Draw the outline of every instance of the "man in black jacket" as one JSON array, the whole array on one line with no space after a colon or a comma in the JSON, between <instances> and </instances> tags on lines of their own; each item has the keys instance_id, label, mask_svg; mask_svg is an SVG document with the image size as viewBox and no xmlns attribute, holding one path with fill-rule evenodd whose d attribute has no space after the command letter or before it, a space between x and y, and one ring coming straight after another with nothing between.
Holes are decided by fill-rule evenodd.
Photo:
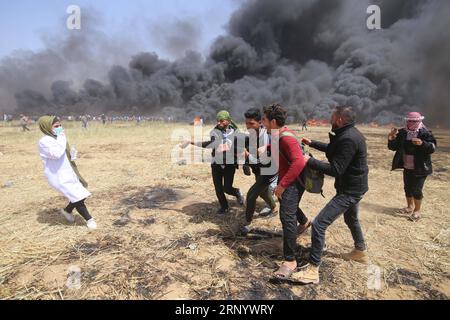
<instances>
[{"instance_id":1,"label":"man in black jacket","mask_svg":"<svg viewBox=\"0 0 450 320\"><path fill-rule=\"evenodd\" d=\"M432 175L432 168L431 155L435 152L437 143L431 131L426 128L423 123L424 116L417 112L410 112L405 120L406 122L405 128L398 130L393 128L388 137L388 148L396 152L393 161L392 170L403 169L404 187L407 203L407 208L401 209L401 213L408 214L411 221L418 221L421 216L420 212L423 196L423 187L427 176Z\"/></svg>"},{"instance_id":2,"label":"man in black jacket","mask_svg":"<svg viewBox=\"0 0 450 320\"><path fill-rule=\"evenodd\" d=\"M331 118L332 130L329 144L314 141L304 138L303 142L309 146L325 153L329 162L323 162L307 156L308 166L325 174L335 178L335 188L337 192L336 196L325 206L312 223L312 239L309 266L294 275L293 279L305 284L319 284L319 268L325 242L325 230L343 213L345 221L351 232L354 241L355 249L343 257L347 260L352 260L368 264L365 241L358 218L359 203L368 189L368 179L367 148L365 138L355 126L355 112L349 107L337 107Z\"/></svg>"}]
</instances>

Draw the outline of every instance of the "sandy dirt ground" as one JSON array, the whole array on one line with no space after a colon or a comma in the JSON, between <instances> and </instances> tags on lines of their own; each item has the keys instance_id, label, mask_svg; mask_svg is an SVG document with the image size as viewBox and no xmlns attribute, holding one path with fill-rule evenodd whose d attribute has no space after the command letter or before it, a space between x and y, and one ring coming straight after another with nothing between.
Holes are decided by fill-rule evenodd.
<instances>
[{"instance_id":1,"label":"sandy dirt ground","mask_svg":"<svg viewBox=\"0 0 450 320\"><path fill-rule=\"evenodd\" d=\"M67 224L58 211L67 204L65 199L49 187L45 179L37 150L37 142L41 135L35 124L30 126L32 132L22 133L17 124L0 126L0 298L7 299L447 299L450 295L449 243L450 217L448 209L450 168L450 131L434 130L438 143L438 151L433 157L435 174L426 181L423 219L417 223L409 222L406 217L394 212L404 206L402 172L389 172L393 153L386 149L388 128L361 127L369 142L370 190L361 204L361 219L371 258L371 266L366 266L342 260L339 255L352 249L352 239L342 217L326 232L328 249L324 257L319 286L305 286L274 281L271 276L281 261L281 225L278 217L255 220L256 234L248 238L238 235L238 226L245 211L231 198L232 210L228 216L216 216L217 204L208 164L188 164L172 162L171 154L176 148L180 130L192 132L194 128L182 124L142 123L90 124L89 130L83 131L80 123L64 123L69 140L79 151L78 167L89 183L93 196L86 202L99 226L97 231L90 233L79 215L74 225ZM326 199L309 193L304 196L301 208L312 219L334 194L333 180L327 177L324 188ZM253 178L244 176L241 169L236 175L235 184L245 194L253 182ZM298 258L308 257L310 234L298 238ZM328 141L328 128L311 128L308 137ZM314 156L322 159L323 155L315 151ZM265 205L259 199L258 209Z\"/></svg>"}]
</instances>

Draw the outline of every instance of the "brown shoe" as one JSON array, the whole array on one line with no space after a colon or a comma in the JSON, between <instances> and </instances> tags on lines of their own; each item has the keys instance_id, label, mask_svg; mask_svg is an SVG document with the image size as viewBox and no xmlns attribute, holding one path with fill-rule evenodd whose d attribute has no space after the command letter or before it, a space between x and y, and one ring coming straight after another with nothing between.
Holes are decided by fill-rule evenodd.
<instances>
[{"instance_id":1,"label":"brown shoe","mask_svg":"<svg viewBox=\"0 0 450 320\"><path fill-rule=\"evenodd\" d=\"M319 284L320 280L319 273L319 267L313 266L314 265L309 265L303 270L293 274L291 277L292 280L298 282L302 284Z\"/></svg>"},{"instance_id":2,"label":"brown shoe","mask_svg":"<svg viewBox=\"0 0 450 320\"><path fill-rule=\"evenodd\" d=\"M299 225L297 231L298 233L296 234L300 235L304 233L310 228L312 224L311 221L309 221L304 225Z\"/></svg>"},{"instance_id":3,"label":"brown shoe","mask_svg":"<svg viewBox=\"0 0 450 320\"><path fill-rule=\"evenodd\" d=\"M364 264L369 264L369 258L367 254L367 251L362 251L357 249L353 249L350 253L344 254L342 256L343 259L349 261L355 261Z\"/></svg>"}]
</instances>

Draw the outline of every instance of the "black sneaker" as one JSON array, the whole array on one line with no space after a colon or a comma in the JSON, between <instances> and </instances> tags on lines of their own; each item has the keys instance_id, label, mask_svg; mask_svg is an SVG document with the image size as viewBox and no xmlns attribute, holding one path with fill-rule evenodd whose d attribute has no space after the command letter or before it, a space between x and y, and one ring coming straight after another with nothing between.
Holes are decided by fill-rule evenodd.
<instances>
[{"instance_id":1,"label":"black sneaker","mask_svg":"<svg viewBox=\"0 0 450 320\"><path fill-rule=\"evenodd\" d=\"M245 200L240 191L240 190L237 191L237 197L236 195L237 202L240 204L238 205L244 206L245 204Z\"/></svg>"},{"instance_id":2,"label":"black sneaker","mask_svg":"<svg viewBox=\"0 0 450 320\"><path fill-rule=\"evenodd\" d=\"M217 212L218 215L223 215L229 213L229 208L220 208Z\"/></svg>"}]
</instances>

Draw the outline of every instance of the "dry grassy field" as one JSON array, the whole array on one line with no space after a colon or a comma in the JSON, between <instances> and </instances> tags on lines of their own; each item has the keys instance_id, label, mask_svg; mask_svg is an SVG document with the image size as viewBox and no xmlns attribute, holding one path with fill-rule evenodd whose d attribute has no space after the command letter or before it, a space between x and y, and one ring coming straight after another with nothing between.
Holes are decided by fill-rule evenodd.
<instances>
[{"instance_id":1,"label":"dry grassy field","mask_svg":"<svg viewBox=\"0 0 450 320\"><path fill-rule=\"evenodd\" d=\"M230 198L234 210L226 217L216 216L217 204L208 164L180 165L171 161L171 152L178 143L171 138L175 129L194 130L190 126L181 124L147 123L119 123L103 125L92 122L88 131L82 131L80 123L63 123L69 140L79 151L78 167L89 183L93 196L86 202L100 228L90 233L79 216L75 225L68 225L57 211L66 205L66 200L48 186L37 150L37 142L42 135L34 124L29 132L23 134L17 126L0 126L0 298L7 299L448 299L450 292L449 246L450 242L449 188L450 170L450 131L434 130L438 143L438 151L433 157L435 172L425 185L424 218L415 224L394 212L404 205L402 172L389 172L393 154L386 147L387 128L360 128L367 137L369 149L370 189L361 206L361 218L372 263L370 267L342 260L339 255L353 248L350 234L341 217L327 232L328 247L321 271L321 284L317 286L303 286L272 281L271 276L281 260L281 224L278 216L268 220L256 219L255 224L261 233L249 238L240 237L236 231L245 211ZM325 184L325 199L308 193L304 197L301 205L308 216L312 219L334 194L332 179L327 178ZM234 183L245 193L254 181L239 170ZM81 270L80 287L67 287L67 279L73 266ZM308 234L298 239L298 257L307 257L310 240ZM308 134L312 139L327 140L328 128L313 128ZM318 158L324 157L316 152Z\"/></svg>"}]
</instances>

